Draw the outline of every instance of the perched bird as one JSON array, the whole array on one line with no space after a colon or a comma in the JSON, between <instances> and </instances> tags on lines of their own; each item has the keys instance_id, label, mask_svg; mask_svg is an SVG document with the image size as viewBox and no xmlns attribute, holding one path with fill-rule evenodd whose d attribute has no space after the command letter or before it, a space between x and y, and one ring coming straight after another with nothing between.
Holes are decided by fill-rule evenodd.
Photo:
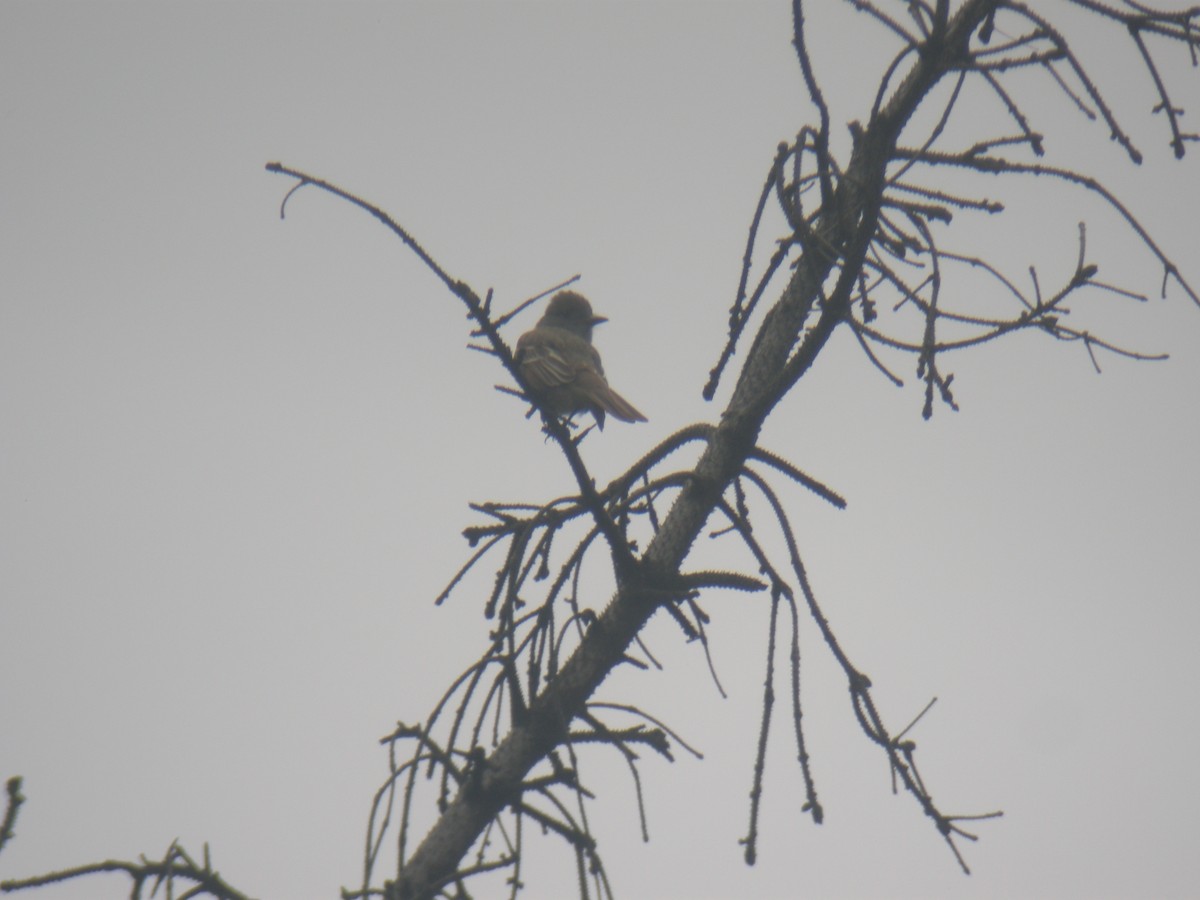
<instances>
[{"instance_id":1,"label":"perched bird","mask_svg":"<svg viewBox=\"0 0 1200 900\"><path fill-rule=\"evenodd\" d=\"M610 388L605 377L599 354L591 343L593 326L606 321L605 317L594 315L590 304L581 294L563 290L551 299L543 316L534 328L521 336L517 342L515 358L520 371L532 394L546 412L560 417L590 410L602 430L606 413L625 422L648 421L639 411Z\"/></svg>"}]
</instances>

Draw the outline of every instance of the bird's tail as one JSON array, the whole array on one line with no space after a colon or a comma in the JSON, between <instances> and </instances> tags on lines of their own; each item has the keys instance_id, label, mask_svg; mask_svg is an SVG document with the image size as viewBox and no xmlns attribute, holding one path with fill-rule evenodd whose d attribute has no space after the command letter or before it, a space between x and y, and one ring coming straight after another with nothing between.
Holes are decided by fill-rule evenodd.
<instances>
[{"instance_id":1,"label":"bird's tail","mask_svg":"<svg viewBox=\"0 0 1200 900\"><path fill-rule=\"evenodd\" d=\"M607 389L599 399L605 411L619 420L631 423L647 421L646 417L631 404L610 388Z\"/></svg>"}]
</instances>

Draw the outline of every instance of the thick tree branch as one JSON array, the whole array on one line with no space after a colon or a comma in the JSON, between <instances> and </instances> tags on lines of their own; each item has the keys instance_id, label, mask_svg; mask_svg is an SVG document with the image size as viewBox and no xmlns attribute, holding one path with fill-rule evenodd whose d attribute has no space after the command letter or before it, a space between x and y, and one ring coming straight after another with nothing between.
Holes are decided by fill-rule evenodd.
<instances>
[{"instance_id":1,"label":"thick tree branch","mask_svg":"<svg viewBox=\"0 0 1200 900\"><path fill-rule=\"evenodd\" d=\"M522 784L528 772L567 736L569 724L614 667L661 602L660 586L674 578L724 491L750 455L766 417L818 354L847 310L848 286L875 229L888 162L902 126L931 88L964 57L969 36L995 6L995 0L968 0L946 26L937 45L921 56L889 102L860 135L850 166L816 225L814 238L781 298L764 319L744 365L736 390L705 450L641 560L555 678L531 704L524 719L482 763L482 777L460 791L388 889L389 896L406 900L431 896L498 812L519 800ZM809 313L820 297L823 280L841 263L844 281L793 358L792 353Z\"/></svg>"}]
</instances>

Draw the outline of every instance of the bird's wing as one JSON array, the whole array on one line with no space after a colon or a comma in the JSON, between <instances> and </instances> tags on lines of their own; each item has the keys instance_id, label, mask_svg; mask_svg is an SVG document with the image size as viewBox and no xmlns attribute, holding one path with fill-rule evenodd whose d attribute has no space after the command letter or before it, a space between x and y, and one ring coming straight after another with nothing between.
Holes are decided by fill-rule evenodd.
<instances>
[{"instance_id":1,"label":"bird's wing","mask_svg":"<svg viewBox=\"0 0 1200 900\"><path fill-rule=\"evenodd\" d=\"M517 361L524 376L534 390L544 391L573 382L577 376L576 367L545 341L527 340L523 337L518 341L517 352Z\"/></svg>"}]
</instances>

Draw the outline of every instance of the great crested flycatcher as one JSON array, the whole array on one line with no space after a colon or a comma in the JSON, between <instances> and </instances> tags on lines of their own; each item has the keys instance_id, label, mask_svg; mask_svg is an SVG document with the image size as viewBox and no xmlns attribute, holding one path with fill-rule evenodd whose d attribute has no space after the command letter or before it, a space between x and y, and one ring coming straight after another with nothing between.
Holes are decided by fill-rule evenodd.
<instances>
[{"instance_id":1,"label":"great crested flycatcher","mask_svg":"<svg viewBox=\"0 0 1200 900\"><path fill-rule=\"evenodd\" d=\"M639 411L610 388L605 377L599 354L591 343L593 326L606 321L605 317L594 315L590 303L581 295L572 291L561 291L551 299L543 316L534 328L519 337L516 348L516 362L530 390L545 411L558 416L590 411L602 431L606 413L625 422L648 421Z\"/></svg>"}]
</instances>

